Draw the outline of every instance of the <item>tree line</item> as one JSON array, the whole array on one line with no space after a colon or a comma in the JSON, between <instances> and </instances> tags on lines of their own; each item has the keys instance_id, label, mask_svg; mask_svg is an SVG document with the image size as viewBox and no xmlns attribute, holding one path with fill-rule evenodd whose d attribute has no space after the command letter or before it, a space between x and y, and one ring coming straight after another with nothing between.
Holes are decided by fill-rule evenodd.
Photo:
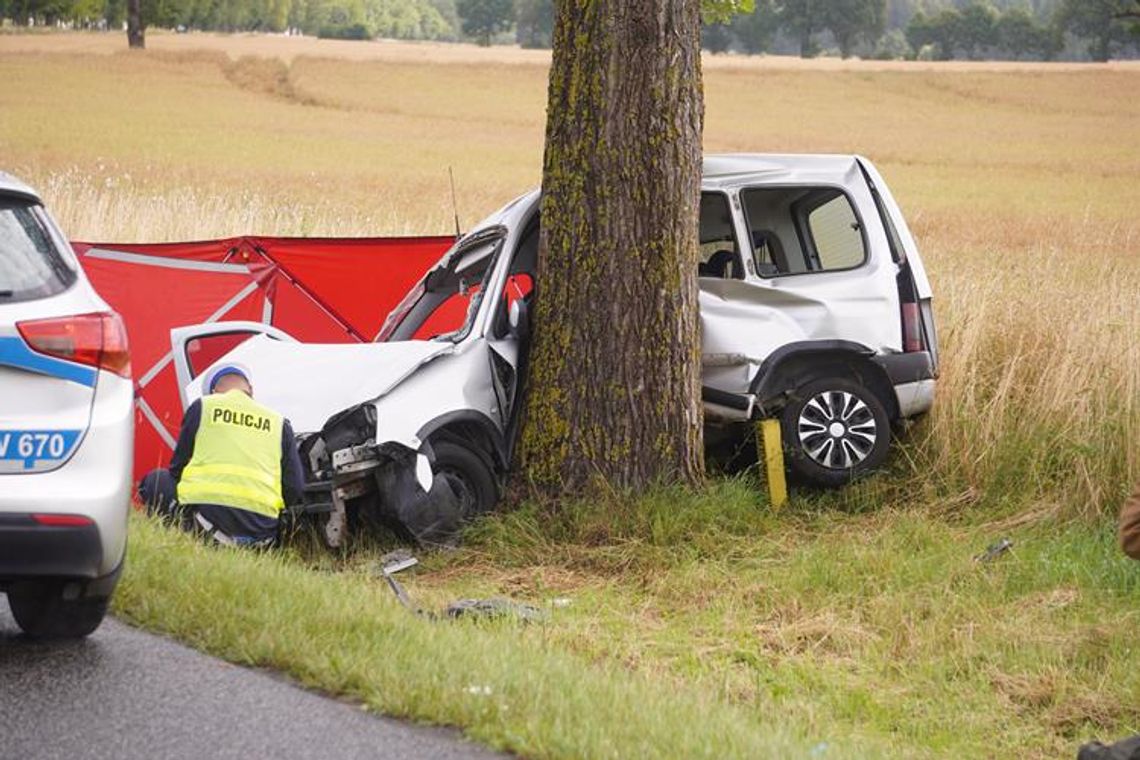
<instances>
[{"instance_id":1,"label":"tree line","mask_svg":"<svg viewBox=\"0 0 1140 760\"><path fill-rule=\"evenodd\" d=\"M1140 0L754 0L748 12L706 21L702 28L702 46L712 52L799 54L806 57L827 54L894 59L999 58L1049 60L1059 58L1103 60L1140 55ZM551 47L556 0L138 0L142 25L188 30L293 32L326 37L469 40L486 45L513 41L527 48ZM124 26L132 0L0 0L0 16L11 23L117 29Z\"/></svg>"},{"instance_id":2,"label":"tree line","mask_svg":"<svg viewBox=\"0 0 1140 760\"><path fill-rule=\"evenodd\" d=\"M793 53L809 58L824 53L885 59L1011 59L1052 60L1060 57L1104 61L1117 56L1134 57L1140 54L1140 0L942 0L756 0L754 10L724 23L704 25L701 44L710 52Z\"/></svg>"}]
</instances>

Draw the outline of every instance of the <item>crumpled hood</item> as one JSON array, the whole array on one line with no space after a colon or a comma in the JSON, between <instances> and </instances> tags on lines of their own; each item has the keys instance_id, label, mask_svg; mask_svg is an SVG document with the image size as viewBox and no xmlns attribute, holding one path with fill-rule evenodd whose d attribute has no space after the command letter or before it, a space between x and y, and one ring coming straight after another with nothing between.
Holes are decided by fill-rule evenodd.
<instances>
[{"instance_id":1,"label":"crumpled hood","mask_svg":"<svg viewBox=\"0 0 1140 760\"><path fill-rule=\"evenodd\" d=\"M413 341L365 344L309 344L277 340L260 334L245 342L222 358L218 363L240 362L251 370L255 399L291 420L295 432L318 432L333 414L385 394L422 364L439 355L454 350L454 344L443 342ZM202 394L197 382L188 390L191 402Z\"/></svg>"}]
</instances>

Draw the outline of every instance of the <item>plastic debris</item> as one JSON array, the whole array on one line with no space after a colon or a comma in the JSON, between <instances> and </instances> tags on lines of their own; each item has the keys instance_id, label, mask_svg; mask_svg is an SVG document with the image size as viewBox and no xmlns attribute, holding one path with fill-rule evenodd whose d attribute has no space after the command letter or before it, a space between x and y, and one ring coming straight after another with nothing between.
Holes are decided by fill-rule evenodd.
<instances>
[{"instance_id":1,"label":"plastic debris","mask_svg":"<svg viewBox=\"0 0 1140 760\"><path fill-rule=\"evenodd\" d=\"M447 616L453 618L467 617L472 618L495 619L514 618L524 622L538 622L547 620L547 613L539 608L529 604L514 602L504 598L493 598L484 600L472 599L461 599L448 606L446 610Z\"/></svg>"},{"instance_id":2,"label":"plastic debris","mask_svg":"<svg viewBox=\"0 0 1140 760\"><path fill-rule=\"evenodd\" d=\"M1013 542L1007 538L1002 539L988 546L986 550L974 557L975 562L990 562L996 559L1013 548Z\"/></svg>"}]
</instances>

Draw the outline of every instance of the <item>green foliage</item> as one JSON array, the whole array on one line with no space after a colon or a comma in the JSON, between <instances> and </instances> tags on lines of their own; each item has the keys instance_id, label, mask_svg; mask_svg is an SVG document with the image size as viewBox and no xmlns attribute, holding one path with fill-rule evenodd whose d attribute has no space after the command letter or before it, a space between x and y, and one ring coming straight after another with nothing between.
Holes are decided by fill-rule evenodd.
<instances>
[{"instance_id":1,"label":"green foliage","mask_svg":"<svg viewBox=\"0 0 1140 760\"><path fill-rule=\"evenodd\" d=\"M1137 29L1136 24L1129 21L1140 15L1140 4L1132 0L1064 0L1057 13L1057 26L1061 29L1090 40L1089 49L1090 56L1097 61L1106 61L1112 56L1114 47L1135 36Z\"/></svg>"},{"instance_id":2,"label":"green foliage","mask_svg":"<svg viewBox=\"0 0 1140 760\"><path fill-rule=\"evenodd\" d=\"M900 29L890 29L877 42L871 57L880 60L904 60L913 58L915 53L907 40L904 32Z\"/></svg>"},{"instance_id":3,"label":"green foliage","mask_svg":"<svg viewBox=\"0 0 1140 760\"><path fill-rule=\"evenodd\" d=\"M318 37L326 39L364 40L371 39L373 35L369 29L364 23L353 23L335 24L331 23L323 26L318 30Z\"/></svg>"},{"instance_id":4,"label":"green foliage","mask_svg":"<svg viewBox=\"0 0 1140 760\"><path fill-rule=\"evenodd\" d=\"M731 20L735 15L751 13L754 8L756 0L702 0L701 9L703 21L708 24L725 23Z\"/></svg>"},{"instance_id":5,"label":"green foliage","mask_svg":"<svg viewBox=\"0 0 1140 760\"><path fill-rule=\"evenodd\" d=\"M741 14L732 20L732 31L742 51L751 54L763 53L770 50L779 27L779 15L775 0L757 0L751 13Z\"/></svg>"},{"instance_id":6,"label":"green foliage","mask_svg":"<svg viewBox=\"0 0 1140 760\"><path fill-rule=\"evenodd\" d=\"M1024 9L1016 7L1001 13L985 0L973 0L961 10L946 8L932 17L920 12L911 19L906 28L906 39L917 53L925 48L933 50L935 57L948 60L960 55L972 58L987 57L1001 57L1051 59L1061 50L1062 43L1054 27L1040 22Z\"/></svg>"},{"instance_id":7,"label":"green foliage","mask_svg":"<svg viewBox=\"0 0 1140 760\"><path fill-rule=\"evenodd\" d=\"M965 50L968 57L977 58L984 49L994 46L997 40L997 13L991 5L984 0L974 0L961 11L959 22L959 27L956 31L956 36L960 46Z\"/></svg>"},{"instance_id":8,"label":"green foliage","mask_svg":"<svg viewBox=\"0 0 1140 760\"><path fill-rule=\"evenodd\" d=\"M405 39L454 39L457 35L457 18L448 18L447 11L454 17L454 3L450 0L142 0L141 9L144 27L183 27L202 30L283 32L288 29L297 29L307 34L348 39L367 39L377 36ZM102 25L114 27L124 22L126 0L1 0L0 18L11 17L19 23L30 18L39 23L69 22L79 27Z\"/></svg>"},{"instance_id":9,"label":"green foliage","mask_svg":"<svg viewBox=\"0 0 1140 760\"><path fill-rule=\"evenodd\" d=\"M732 45L733 39L731 28L728 24L722 23L706 24L702 24L701 37L702 48L713 53L723 53L728 51Z\"/></svg>"},{"instance_id":10,"label":"green foliage","mask_svg":"<svg viewBox=\"0 0 1140 760\"><path fill-rule=\"evenodd\" d=\"M1049 60L1059 52L1063 44L1055 27L1038 24L1029 12L1021 8L1014 8L1002 14L995 25L998 47L1014 58L1028 57Z\"/></svg>"},{"instance_id":11,"label":"green foliage","mask_svg":"<svg viewBox=\"0 0 1140 760\"><path fill-rule=\"evenodd\" d=\"M827 5L819 0L778 0L780 26L798 41L800 56L806 58L813 57L818 54L819 48L815 36L823 26L821 7Z\"/></svg>"},{"instance_id":12,"label":"green foliage","mask_svg":"<svg viewBox=\"0 0 1140 760\"><path fill-rule=\"evenodd\" d=\"M821 25L832 32L843 58L850 57L857 42L862 40L872 44L884 32L886 17L886 0L831 0L825 4L821 17Z\"/></svg>"},{"instance_id":13,"label":"green foliage","mask_svg":"<svg viewBox=\"0 0 1140 760\"><path fill-rule=\"evenodd\" d=\"M552 44L554 20L554 0L516 0L516 38L522 48L550 48Z\"/></svg>"},{"instance_id":14,"label":"green foliage","mask_svg":"<svg viewBox=\"0 0 1140 760\"><path fill-rule=\"evenodd\" d=\"M509 30L514 20L515 9L513 0L456 0L456 8L461 20L461 27L464 34L475 39L480 45L489 46L494 35Z\"/></svg>"},{"instance_id":15,"label":"green foliage","mask_svg":"<svg viewBox=\"0 0 1140 760\"><path fill-rule=\"evenodd\" d=\"M779 18L774 0L755 0L749 9L715 21L709 21L710 14L704 13L705 22L702 28L702 46L711 52L718 53L734 48L749 54L757 54L768 52L779 29Z\"/></svg>"},{"instance_id":16,"label":"green foliage","mask_svg":"<svg viewBox=\"0 0 1140 760\"><path fill-rule=\"evenodd\" d=\"M1053 59L1065 48L1062 31L1092 41L1091 56L1102 58L1140 36L1140 0L1095 0L1086 4L1080 0L825 0L757 0L751 11L712 18L706 13L702 45L713 53L731 50L752 54L771 51L775 43L779 52L786 52L790 41L805 58L819 54L821 44L833 43L844 58L857 53L883 59L901 59L921 54L942 59L961 57L976 58Z\"/></svg>"}]
</instances>

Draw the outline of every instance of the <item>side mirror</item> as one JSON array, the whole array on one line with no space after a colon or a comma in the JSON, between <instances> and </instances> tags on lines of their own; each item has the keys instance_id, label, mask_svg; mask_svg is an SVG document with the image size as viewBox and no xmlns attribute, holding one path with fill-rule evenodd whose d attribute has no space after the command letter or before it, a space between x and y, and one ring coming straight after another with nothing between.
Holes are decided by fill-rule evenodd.
<instances>
[{"instance_id":1,"label":"side mirror","mask_svg":"<svg viewBox=\"0 0 1140 760\"><path fill-rule=\"evenodd\" d=\"M526 341L529 337L529 318L527 306L523 298L516 298L509 307L508 320L510 334L515 338L521 341Z\"/></svg>"}]
</instances>

